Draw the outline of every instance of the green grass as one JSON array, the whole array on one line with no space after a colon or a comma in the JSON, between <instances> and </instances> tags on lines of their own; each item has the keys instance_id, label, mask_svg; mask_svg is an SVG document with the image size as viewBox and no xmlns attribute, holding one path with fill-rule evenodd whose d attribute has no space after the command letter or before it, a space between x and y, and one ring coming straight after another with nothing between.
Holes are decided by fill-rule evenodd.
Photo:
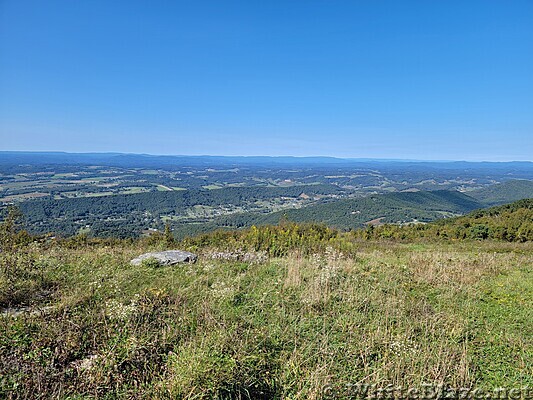
<instances>
[{"instance_id":1,"label":"green grass","mask_svg":"<svg viewBox=\"0 0 533 400\"><path fill-rule=\"evenodd\" d=\"M509 381L516 382L525 382L531 386L531 380L533 353L532 341L533 335L533 306L532 298L533 290L532 269L530 265L517 265L515 269L505 274L499 275L485 281L480 286L479 304L472 310L478 317L480 331L478 347L474 353L475 363L478 367L476 373L480 380L484 381L493 386L505 386Z\"/></svg>"},{"instance_id":2,"label":"green grass","mask_svg":"<svg viewBox=\"0 0 533 400\"><path fill-rule=\"evenodd\" d=\"M119 193L124 194L133 194L146 192L148 189L144 187L139 187L131 186L133 187L128 187L120 191L122 192Z\"/></svg>"},{"instance_id":3,"label":"green grass","mask_svg":"<svg viewBox=\"0 0 533 400\"><path fill-rule=\"evenodd\" d=\"M321 398L325 384L340 387L357 382L409 386L431 383L490 388L532 386L532 243L483 242L428 243L354 242L348 255L340 253L333 239L320 251L301 252L294 248L286 256L269 258L262 253L195 247L200 257L196 264L158 268L130 265L128 260L144 252L164 245L146 242L93 243L80 239L54 245L34 244L18 252L1 254L3 268L0 297L3 307L31 307L17 316L4 314L0 319L0 397L65 398L279 398L306 399ZM17 296L12 295L13 282L17 283Z\"/></svg>"}]
</instances>

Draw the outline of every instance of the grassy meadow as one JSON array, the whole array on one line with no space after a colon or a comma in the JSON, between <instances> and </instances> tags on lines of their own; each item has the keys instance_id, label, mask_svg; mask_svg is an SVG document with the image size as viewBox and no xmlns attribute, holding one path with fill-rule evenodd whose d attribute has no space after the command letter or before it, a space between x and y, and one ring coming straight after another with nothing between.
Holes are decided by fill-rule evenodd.
<instances>
[{"instance_id":1,"label":"grassy meadow","mask_svg":"<svg viewBox=\"0 0 533 400\"><path fill-rule=\"evenodd\" d=\"M357 239L347 234L319 239L314 246L289 246L277 256L263 250L194 242L171 243L163 238L134 241L102 241L78 238L56 242L30 243L1 253L0 301L0 398L125 398L324 399L325 388L334 388L335 398L350 398L349 385L362 383L410 387L427 383L463 387L521 387L533 385L533 242L513 243L490 241L423 241L409 242ZM138 266L129 265L129 260L148 250L171 248L189 249L200 255L198 263L159 268L148 261Z\"/></svg>"}]
</instances>

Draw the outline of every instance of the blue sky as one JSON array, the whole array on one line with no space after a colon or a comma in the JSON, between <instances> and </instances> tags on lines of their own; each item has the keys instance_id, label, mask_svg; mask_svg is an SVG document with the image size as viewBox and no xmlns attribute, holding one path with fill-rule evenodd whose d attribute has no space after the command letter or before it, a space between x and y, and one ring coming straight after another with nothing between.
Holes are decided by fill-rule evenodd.
<instances>
[{"instance_id":1,"label":"blue sky","mask_svg":"<svg viewBox=\"0 0 533 400\"><path fill-rule=\"evenodd\" d=\"M285 0L257 1L144 1L0 0L0 150L114 151L159 154L262 155L323 155L345 157L478 160L533 160L533 2L528 0L344 1Z\"/></svg>"}]
</instances>

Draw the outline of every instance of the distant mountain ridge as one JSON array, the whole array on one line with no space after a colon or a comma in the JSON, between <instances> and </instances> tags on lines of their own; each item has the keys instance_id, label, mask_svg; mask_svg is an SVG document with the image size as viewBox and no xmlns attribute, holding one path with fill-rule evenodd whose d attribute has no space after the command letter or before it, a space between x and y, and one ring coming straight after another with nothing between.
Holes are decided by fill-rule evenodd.
<instances>
[{"instance_id":1,"label":"distant mountain ridge","mask_svg":"<svg viewBox=\"0 0 533 400\"><path fill-rule=\"evenodd\" d=\"M437 167L441 169L463 169L467 168L484 169L493 169L497 170L508 169L533 172L533 162L527 161L492 162L415 160L391 159L357 158L341 158L325 156L225 156L199 155L155 155L111 152L107 153L34 152L19 151L0 151L0 165L11 164L40 164L44 165L57 164L88 165L94 164L127 167L163 167L179 163L197 166L226 165L311 165L321 164L331 166L378 165L386 164L407 166L411 164L416 166L425 165L432 168Z\"/></svg>"}]
</instances>

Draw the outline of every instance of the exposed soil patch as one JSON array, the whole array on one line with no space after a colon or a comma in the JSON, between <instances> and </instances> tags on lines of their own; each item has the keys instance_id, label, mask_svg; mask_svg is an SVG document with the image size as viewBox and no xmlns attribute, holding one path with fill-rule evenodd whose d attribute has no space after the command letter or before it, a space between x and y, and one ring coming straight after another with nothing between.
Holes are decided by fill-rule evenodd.
<instances>
[{"instance_id":1,"label":"exposed soil patch","mask_svg":"<svg viewBox=\"0 0 533 400\"><path fill-rule=\"evenodd\" d=\"M378 226L384 224L381 222L384 218L385 217L381 217L374 219L364 223L366 224L364 225Z\"/></svg>"}]
</instances>

